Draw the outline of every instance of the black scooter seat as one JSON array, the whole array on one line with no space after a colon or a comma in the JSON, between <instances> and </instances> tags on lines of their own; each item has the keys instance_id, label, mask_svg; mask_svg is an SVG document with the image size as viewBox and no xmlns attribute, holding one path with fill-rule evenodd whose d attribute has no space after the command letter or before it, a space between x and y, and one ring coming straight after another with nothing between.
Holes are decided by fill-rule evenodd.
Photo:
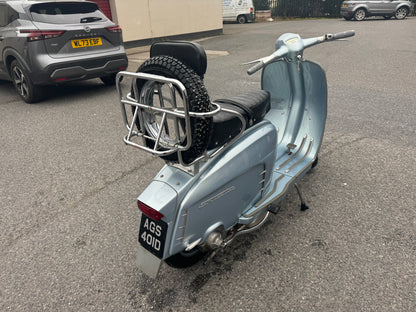
<instances>
[{"instance_id":1,"label":"black scooter seat","mask_svg":"<svg viewBox=\"0 0 416 312\"><path fill-rule=\"evenodd\" d=\"M223 108L233 110L243 115L246 121L246 129L256 124L261 121L270 109L270 95L268 91L260 90L256 90L237 96L231 98L215 100L214 103L218 104ZM222 111L213 116L213 130L210 142L208 145L208 150L216 148L223 145L231 140L238 135L241 130L242 124L240 120L236 115Z\"/></svg>"}]
</instances>

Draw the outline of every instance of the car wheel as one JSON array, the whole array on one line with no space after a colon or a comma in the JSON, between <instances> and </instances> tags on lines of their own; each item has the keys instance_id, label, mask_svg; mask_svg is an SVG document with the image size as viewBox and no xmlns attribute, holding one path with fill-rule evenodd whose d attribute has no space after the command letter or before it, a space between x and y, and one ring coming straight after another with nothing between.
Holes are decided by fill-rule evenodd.
<instances>
[{"instance_id":1,"label":"car wheel","mask_svg":"<svg viewBox=\"0 0 416 312\"><path fill-rule=\"evenodd\" d=\"M189 112L210 112L210 100L206 89L200 77L192 70L181 62L174 58L169 56L157 56L149 59L141 65L137 72L159 75L178 80L185 86L188 96ZM159 115L150 111L142 113L143 125L147 135L153 139L147 139L146 143L149 148L154 148L154 141L160 133L161 135L159 143L167 147L175 145L180 141L180 145L186 145L185 124L183 120L179 120L179 125L183 129L178 129L174 126L170 129L171 123L165 120L166 126L162 122ZM182 159L188 165L205 152L211 136L212 128L212 118L191 118L190 123L190 127L192 143L189 149L182 152ZM148 80L136 79L137 89L139 93L136 98L141 102L149 106L164 107L174 104L174 108L181 100L180 94L169 92L156 82ZM178 157L177 152L166 156L160 156L169 161L178 162ZM136 119L136 125L140 130L140 124L138 119ZM134 95L134 88L132 88L132 95Z\"/></svg>"},{"instance_id":2,"label":"car wheel","mask_svg":"<svg viewBox=\"0 0 416 312\"><path fill-rule=\"evenodd\" d=\"M397 9L395 13L395 18L399 20L404 19L405 19L408 13L408 12L407 8L403 7L402 7L398 9Z\"/></svg>"},{"instance_id":3,"label":"car wheel","mask_svg":"<svg viewBox=\"0 0 416 312\"><path fill-rule=\"evenodd\" d=\"M17 91L20 96L25 102L29 104L37 102L42 98L43 94L43 87L39 86L35 86L29 77L29 76L21 64L17 60L13 60L10 66L10 72L13 83Z\"/></svg>"},{"instance_id":4,"label":"car wheel","mask_svg":"<svg viewBox=\"0 0 416 312\"><path fill-rule=\"evenodd\" d=\"M238 16L237 21L239 24L243 24L247 22L247 18L243 15L239 15L241 16Z\"/></svg>"},{"instance_id":5,"label":"car wheel","mask_svg":"<svg viewBox=\"0 0 416 312\"><path fill-rule=\"evenodd\" d=\"M357 10L356 10L354 14L354 18L356 21L360 21L364 20L364 19L366 15L366 11L363 9L359 9Z\"/></svg>"},{"instance_id":6,"label":"car wheel","mask_svg":"<svg viewBox=\"0 0 416 312\"><path fill-rule=\"evenodd\" d=\"M110 86L115 85L116 81L116 77L117 73L113 73L113 74L101 77L100 78L102 82L106 85Z\"/></svg>"}]
</instances>

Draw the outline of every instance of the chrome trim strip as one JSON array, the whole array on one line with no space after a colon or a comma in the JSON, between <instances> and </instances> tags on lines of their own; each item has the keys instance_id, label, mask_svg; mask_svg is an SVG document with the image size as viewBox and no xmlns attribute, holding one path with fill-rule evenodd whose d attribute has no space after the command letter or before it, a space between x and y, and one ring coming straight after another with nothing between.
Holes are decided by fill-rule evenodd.
<instances>
[{"instance_id":1,"label":"chrome trim strip","mask_svg":"<svg viewBox=\"0 0 416 312\"><path fill-rule=\"evenodd\" d=\"M276 170L278 170L282 168L283 167L294 158L295 158L297 154L301 151L303 147L307 137L305 134L302 140L301 144L296 152L291 155L291 157L290 157L277 167Z\"/></svg>"},{"instance_id":2,"label":"chrome trim strip","mask_svg":"<svg viewBox=\"0 0 416 312\"><path fill-rule=\"evenodd\" d=\"M303 157L296 162L285 171L287 173L291 170L297 165L305 159L310 152L314 141L314 139L312 138L309 143L308 149L307 150Z\"/></svg>"},{"instance_id":3,"label":"chrome trim strip","mask_svg":"<svg viewBox=\"0 0 416 312\"><path fill-rule=\"evenodd\" d=\"M284 176L283 173L282 175L278 177L275 181L272 191L268 193L264 198L257 203L256 203L254 207L257 207L262 204L276 191L278 183Z\"/></svg>"}]
</instances>

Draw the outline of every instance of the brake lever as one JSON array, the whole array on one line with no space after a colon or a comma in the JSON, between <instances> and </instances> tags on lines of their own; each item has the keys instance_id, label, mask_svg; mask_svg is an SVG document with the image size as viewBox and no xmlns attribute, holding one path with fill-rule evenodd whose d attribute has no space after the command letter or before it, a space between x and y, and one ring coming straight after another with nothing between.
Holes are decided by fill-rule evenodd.
<instances>
[{"instance_id":1,"label":"brake lever","mask_svg":"<svg viewBox=\"0 0 416 312\"><path fill-rule=\"evenodd\" d=\"M259 62L263 62L263 63L270 57L262 57L264 58L260 58L249 62L243 63L240 65L249 65L254 64Z\"/></svg>"}]
</instances>

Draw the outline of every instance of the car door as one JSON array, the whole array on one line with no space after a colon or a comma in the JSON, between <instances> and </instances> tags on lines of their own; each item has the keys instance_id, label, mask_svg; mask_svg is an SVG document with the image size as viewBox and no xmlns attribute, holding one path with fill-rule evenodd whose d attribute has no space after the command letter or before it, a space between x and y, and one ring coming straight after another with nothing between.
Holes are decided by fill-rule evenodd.
<instances>
[{"instance_id":1,"label":"car door","mask_svg":"<svg viewBox=\"0 0 416 312\"><path fill-rule=\"evenodd\" d=\"M0 3L0 78L5 79L9 79L9 75L6 66L5 61L3 58L4 50L8 47L13 47L17 35L16 32L16 26L18 22L19 14L12 8L8 4L4 3Z\"/></svg>"},{"instance_id":2,"label":"car door","mask_svg":"<svg viewBox=\"0 0 416 312\"><path fill-rule=\"evenodd\" d=\"M383 5L384 0L368 0L366 4L367 4L367 7L370 14L379 14L381 13L381 9Z\"/></svg>"},{"instance_id":3,"label":"car door","mask_svg":"<svg viewBox=\"0 0 416 312\"><path fill-rule=\"evenodd\" d=\"M383 2L381 6L381 13L388 14L393 14L398 1L392 0L385 0L381 1Z\"/></svg>"}]
</instances>

